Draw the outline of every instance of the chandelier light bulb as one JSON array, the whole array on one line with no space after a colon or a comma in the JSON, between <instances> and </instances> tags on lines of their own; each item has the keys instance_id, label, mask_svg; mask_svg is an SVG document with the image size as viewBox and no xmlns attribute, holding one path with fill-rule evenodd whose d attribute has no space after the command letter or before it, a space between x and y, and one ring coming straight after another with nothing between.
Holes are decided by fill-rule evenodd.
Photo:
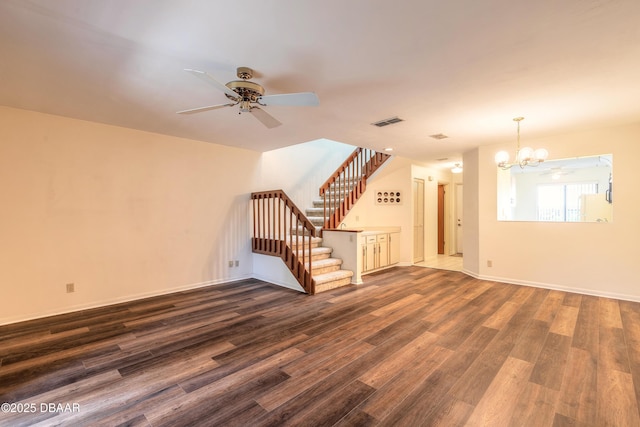
<instances>
[{"instance_id":1,"label":"chandelier light bulb","mask_svg":"<svg viewBox=\"0 0 640 427\"><path fill-rule=\"evenodd\" d=\"M538 148L540 149L535 150L534 156L538 161L542 161L546 160L548 156L548 152L547 150L543 148Z\"/></svg>"},{"instance_id":2,"label":"chandelier light bulb","mask_svg":"<svg viewBox=\"0 0 640 427\"><path fill-rule=\"evenodd\" d=\"M530 147L524 147L518 152L518 156L517 161L520 162L524 162L529 161L533 158L534 152L534 150Z\"/></svg>"},{"instance_id":3,"label":"chandelier light bulb","mask_svg":"<svg viewBox=\"0 0 640 427\"><path fill-rule=\"evenodd\" d=\"M509 156L508 152L504 151L499 151L495 156L495 162L498 164L503 164L508 162L509 160Z\"/></svg>"}]
</instances>

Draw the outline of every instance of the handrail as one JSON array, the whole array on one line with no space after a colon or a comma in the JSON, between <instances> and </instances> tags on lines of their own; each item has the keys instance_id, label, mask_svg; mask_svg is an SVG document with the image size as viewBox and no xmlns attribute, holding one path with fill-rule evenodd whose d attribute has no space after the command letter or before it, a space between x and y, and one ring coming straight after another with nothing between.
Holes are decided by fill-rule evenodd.
<instances>
[{"instance_id":1,"label":"handrail","mask_svg":"<svg viewBox=\"0 0 640 427\"><path fill-rule=\"evenodd\" d=\"M323 206L324 218L323 229L333 229L337 227L365 190L367 179L391 156L385 153L380 153L370 149L357 147L320 188L319 193L324 201Z\"/></svg>"},{"instance_id":2,"label":"handrail","mask_svg":"<svg viewBox=\"0 0 640 427\"><path fill-rule=\"evenodd\" d=\"M281 190L273 190L252 193L251 198L253 206L253 227L252 252L281 257L306 292L315 294L315 285L311 277L312 249L312 237L316 237L316 228L288 196Z\"/></svg>"}]
</instances>

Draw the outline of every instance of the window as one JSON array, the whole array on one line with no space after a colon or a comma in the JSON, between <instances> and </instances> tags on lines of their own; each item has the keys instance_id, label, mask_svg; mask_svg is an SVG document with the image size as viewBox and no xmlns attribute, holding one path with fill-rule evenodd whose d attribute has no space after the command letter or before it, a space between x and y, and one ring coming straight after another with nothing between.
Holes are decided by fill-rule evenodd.
<instances>
[{"instance_id":1,"label":"window","mask_svg":"<svg viewBox=\"0 0 640 427\"><path fill-rule=\"evenodd\" d=\"M595 222L612 222L613 206L611 197L613 176L613 157L610 153L601 155L548 160L535 167L515 167L505 170L497 168L497 217L499 221Z\"/></svg>"},{"instance_id":2,"label":"window","mask_svg":"<svg viewBox=\"0 0 640 427\"><path fill-rule=\"evenodd\" d=\"M574 184L544 184L538 186L537 191L538 221L575 222L581 221L581 206L583 199L583 195L594 194L598 193L598 183L576 183Z\"/></svg>"}]
</instances>

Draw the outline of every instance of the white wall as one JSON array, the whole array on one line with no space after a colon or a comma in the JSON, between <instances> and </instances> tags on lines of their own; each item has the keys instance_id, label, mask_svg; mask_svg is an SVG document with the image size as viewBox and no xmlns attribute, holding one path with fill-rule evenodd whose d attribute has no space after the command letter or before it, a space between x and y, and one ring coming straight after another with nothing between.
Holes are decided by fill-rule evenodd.
<instances>
[{"instance_id":1,"label":"white wall","mask_svg":"<svg viewBox=\"0 0 640 427\"><path fill-rule=\"evenodd\" d=\"M280 257L265 255L254 253L253 258L254 277L261 280L301 292L306 292Z\"/></svg>"},{"instance_id":2,"label":"white wall","mask_svg":"<svg viewBox=\"0 0 640 427\"><path fill-rule=\"evenodd\" d=\"M640 236L640 199L637 193L637 185L640 180L636 159L640 158L640 124L635 124L528 141L527 145L548 148L551 158L564 158L613 153L614 192L613 223L569 223L497 222L496 167L492 156L501 149L513 149L512 144L486 146L465 154L465 218L467 226L464 264L465 270L482 278L554 288L623 299L640 300L640 270L638 240ZM478 221L477 236L470 236L469 224ZM477 166L477 175L467 173ZM493 267L487 267L487 260L492 260Z\"/></svg>"},{"instance_id":3,"label":"white wall","mask_svg":"<svg viewBox=\"0 0 640 427\"><path fill-rule=\"evenodd\" d=\"M249 195L257 179L260 154L256 152L20 110L0 107L0 282L3 292L0 302L0 324L85 308L251 276L252 268L249 227ZM75 283L76 292L67 294L65 290L66 283ZM228 268L228 260L240 260L240 267Z\"/></svg>"},{"instance_id":4,"label":"white wall","mask_svg":"<svg viewBox=\"0 0 640 427\"><path fill-rule=\"evenodd\" d=\"M311 207L313 199L319 198L319 188L357 147L325 139L321 139L265 152L261 159L261 171L259 187L255 191L263 191L281 189L288 195L301 210Z\"/></svg>"},{"instance_id":5,"label":"white wall","mask_svg":"<svg viewBox=\"0 0 640 427\"><path fill-rule=\"evenodd\" d=\"M463 198L464 223L463 246L464 253L463 258L463 272L477 276L481 273L479 271L480 249L480 201L487 197L492 197L481 193L479 174L479 149L475 149L464 153L463 158L464 167L463 174L464 185Z\"/></svg>"}]
</instances>

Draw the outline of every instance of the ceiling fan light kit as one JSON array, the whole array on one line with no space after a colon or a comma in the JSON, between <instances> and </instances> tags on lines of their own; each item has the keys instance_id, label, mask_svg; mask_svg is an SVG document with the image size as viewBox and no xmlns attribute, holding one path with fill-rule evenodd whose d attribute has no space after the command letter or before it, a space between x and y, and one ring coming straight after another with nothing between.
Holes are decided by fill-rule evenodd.
<instances>
[{"instance_id":1,"label":"ceiling fan light kit","mask_svg":"<svg viewBox=\"0 0 640 427\"><path fill-rule=\"evenodd\" d=\"M237 67L237 77L242 80L234 80L223 85L212 76L203 71L189 69L185 70L223 92L232 103L214 105L178 111L177 114L192 114L227 107L239 106L239 113L250 113L264 125L268 128L272 128L282 125L279 121L258 106L280 105L285 106L319 106L319 100L316 94L311 92L265 95L265 90L260 84L250 81L253 76L253 69L246 67Z\"/></svg>"}]
</instances>

